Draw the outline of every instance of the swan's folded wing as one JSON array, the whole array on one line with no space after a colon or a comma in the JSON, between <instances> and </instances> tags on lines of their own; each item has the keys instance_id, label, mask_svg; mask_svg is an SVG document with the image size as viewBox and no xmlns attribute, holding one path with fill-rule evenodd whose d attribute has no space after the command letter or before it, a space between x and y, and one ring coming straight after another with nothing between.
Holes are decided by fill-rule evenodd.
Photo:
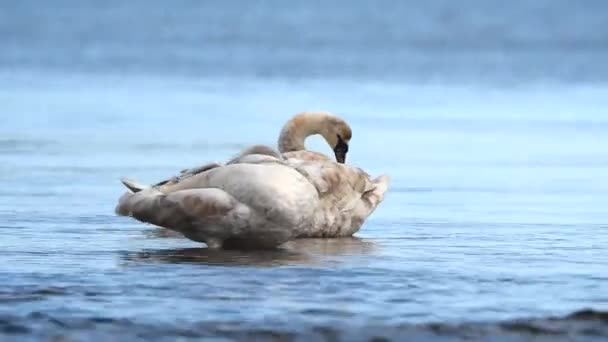
<instances>
[{"instance_id":1,"label":"swan's folded wing","mask_svg":"<svg viewBox=\"0 0 608 342\"><path fill-rule=\"evenodd\" d=\"M345 192L350 194L350 196L346 196L338 202L343 211L352 211L359 203L363 199L371 193L372 193L377 189L377 185L366 172L359 168L349 166L340 164L339 166L341 170L343 183L342 186L344 188L343 193Z\"/></svg>"},{"instance_id":2,"label":"swan's folded wing","mask_svg":"<svg viewBox=\"0 0 608 342\"><path fill-rule=\"evenodd\" d=\"M359 168L354 168L352 167L348 169L349 176L348 178L354 190L363 194L372 191L376 188L376 184L371 178L369 174L363 170Z\"/></svg>"},{"instance_id":3,"label":"swan's folded wing","mask_svg":"<svg viewBox=\"0 0 608 342\"><path fill-rule=\"evenodd\" d=\"M245 225L244 221L247 216L248 208L238 202L229 194L219 189L213 188L189 189L165 194L153 189L148 189L135 193L126 193L121 197L115 210L117 214L124 216L130 216L140 221L178 231L190 237L203 227L206 234L212 236L226 234L222 230L212 231L217 227L225 226L226 220L232 220L231 225L236 229ZM229 213L236 210L240 211L238 215Z\"/></svg>"}]
</instances>

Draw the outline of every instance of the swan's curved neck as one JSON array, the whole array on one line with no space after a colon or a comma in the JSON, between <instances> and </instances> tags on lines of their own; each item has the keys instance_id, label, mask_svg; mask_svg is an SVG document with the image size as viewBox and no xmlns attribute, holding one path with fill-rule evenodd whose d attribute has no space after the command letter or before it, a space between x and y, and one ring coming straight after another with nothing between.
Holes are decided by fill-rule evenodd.
<instances>
[{"instance_id":1,"label":"swan's curved neck","mask_svg":"<svg viewBox=\"0 0 608 342\"><path fill-rule=\"evenodd\" d=\"M324 123L327 117L326 113L305 112L295 116L287 122L281 131L278 143L279 151L282 153L294 151L305 150L305 141L307 137L317 134L322 134L325 127Z\"/></svg>"}]
</instances>

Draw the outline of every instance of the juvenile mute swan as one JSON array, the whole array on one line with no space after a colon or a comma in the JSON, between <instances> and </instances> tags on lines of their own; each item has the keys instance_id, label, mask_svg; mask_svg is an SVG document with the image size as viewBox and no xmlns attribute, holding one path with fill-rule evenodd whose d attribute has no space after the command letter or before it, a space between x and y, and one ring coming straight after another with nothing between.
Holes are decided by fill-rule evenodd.
<instances>
[{"instance_id":1,"label":"juvenile mute swan","mask_svg":"<svg viewBox=\"0 0 608 342\"><path fill-rule=\"evenodd\" d=\"M254 153L237 158L230 164L217 166L185 178L178 182L150 187L137 186L132 182L125 181L125 185L135 191L128 191L120 198L115 212L120 215L131 216L138 220L177 231L192 240L206 243L211 248L264 248L277 246L292 239L306 237L341 237L350 236L359 230L364 221L375 209L383 199L388 187L389 177L382 176L372 180L362 170L328 160L279 159L270 155Z\"/></svg>"},{"instance_id":2,"label":"juvenile mute swan","mask_svg":"<svg viewBox=\"0 0 608 342\"><path fill-rule=\"evenodd\" d=\"M280 153L265 145L253 145L225 164L212 163L196 168L182 171L180 176L149 186L143 186L123 178L123 182L130 190L121 197L116 208L116 214L133 217L138 220L177 231L194 241L204 242L211 248L234 247L273 247L295 238L304 237L346 237L356 233L382 200L388 188L389 178L385 175L372 180L369 175L360 169L344 164L349 141L352 135L350 128L343 120L329 113L307 112L296 115L284 126L279 138ZM334 150L337 162L320 153L305 150L304 139L313 134L321 134Z\"/></svg>"}]
</instances>

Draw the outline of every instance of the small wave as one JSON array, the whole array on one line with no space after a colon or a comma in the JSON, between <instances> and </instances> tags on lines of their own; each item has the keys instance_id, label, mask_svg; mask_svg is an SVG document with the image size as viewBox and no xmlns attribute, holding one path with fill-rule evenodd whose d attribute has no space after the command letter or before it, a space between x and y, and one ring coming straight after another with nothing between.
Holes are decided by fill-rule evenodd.
<instances>
[{"instance_id":1,"label":"small wave","mask_svg":"<svg viewBox=\"0 0 608 342\"><path fill-rule=\"evenodd\" d=\"M48 287L46 288L22 289L18 291L0 291L0 304L5 304L10 303L21 302L36 301L43 300L49 297L54 296L69 295L68 290L56 287Z\"/></svg>"},{"instance_id":2,"label":"small wave","mask_svg":"<svg viewBox=\"0 0 608 342\"><path fill-rule=\"evenodd\" d=\"M289 341L296 340L371 341L410 340L423 341L604 341L608 336L608 312L586 309L560 317L556 317L521 319L497 322L451 324L444 323L411 324L382 326L375 324L363 325L349 324L347 319L344 323L291 327L264 325L269 323L254 325L238 322L216 322L208 321L178 324L139 322L131 319L96 316L84 318L62 317L41 312L33 312L24 317L8 316L0 316L0 337L19 335L36 339L69 339L73 337L88 339L105 339L118 334L127 340L136 339L173 340L177 338L199 338L212 337L236 340Z\"/></svg>"}]
</instances>

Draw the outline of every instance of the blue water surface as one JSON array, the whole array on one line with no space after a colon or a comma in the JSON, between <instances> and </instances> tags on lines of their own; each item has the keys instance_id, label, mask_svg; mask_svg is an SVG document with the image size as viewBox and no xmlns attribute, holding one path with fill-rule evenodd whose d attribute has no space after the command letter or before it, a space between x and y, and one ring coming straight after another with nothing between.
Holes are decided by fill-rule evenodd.
<instances>
[{"instance_id":1,"label":"blue water surface","mask_svg":"<svg viewBox=\"0 0 608 342\"><path fill-rule=\"evenodd\" d=\"M220 337L227 339L369 339L378 336L424 340L563 338L594 341L608 336L607 319L594 317L588 322L550 320L582 309L607 310L608 251L608 82L608 5L591 0L575 7L568 1L472 1L284 2L156 1L106 2L62 0L51 3L0 1L0 261L0 338L40 340L59 336L81 340L112 338L134 339ZM348 161L374 175L389 174L392 180L388 195L353 240L294 240L276 252L215 252L172 233L113 214L123 175L150 183L208 161L224 161L251 143L275 144L281 126L293 114L306 110L326 110L342 115L354 129ZM308 148L332 153L319 137L308 139ZM504 323L526 318L526 324Z\"/></svg>"}]
</instances>

